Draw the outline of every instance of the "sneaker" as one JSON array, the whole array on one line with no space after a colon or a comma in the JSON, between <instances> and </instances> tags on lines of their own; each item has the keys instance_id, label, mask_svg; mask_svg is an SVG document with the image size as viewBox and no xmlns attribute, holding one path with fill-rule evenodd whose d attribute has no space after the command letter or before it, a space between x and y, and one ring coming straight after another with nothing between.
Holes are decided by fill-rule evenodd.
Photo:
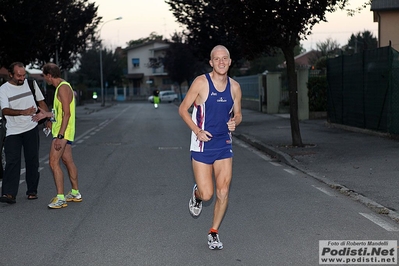
<instances>
[{"instance_id":1,"label":"sneaker","mask_svg":"<svg viewBox=\"0 0 399 266\"><path fill-rule=\"evenodd\" d=\"M216 249L223 249L223 243L220 241L218 233L213 232L208 234L208 243L209 249L213 250Z\"/></svg>"},{"instance_id":2,"label":"sneaker","mask_svg":"<svg viewBox=\"0 0 399 266\"><path fill-rule=\"evenodd\" d=\"M197 190L197 185L195 184L193 188L192 196L189 201L189 210L192 216L196 217L199 216L202 210L202 200L197 199L195 195L195 191Z\"/></svg>"},{"instance_id":3,"label":"sneaker","mask_svg":"<svg viewBox=\"0 0 399 266\"><path fill-rule=\"evenodd\" d=\"M49 208L56 209L67 207L67 204L65 200L62 200L57 197L54 197L48 205Z\"/></svg>"},{"instance_id":4,"label":"sneaker","mask_svg":"<svg viewBox=\"0 0 399 266\"><path fill-rule=\"evenodd\" d=\"M82 197L80 193L79 193L75 195L72 194L71 191L65 196L65 200L68 202L80 202L82 201Z\"/></svg>"}]
</instances>

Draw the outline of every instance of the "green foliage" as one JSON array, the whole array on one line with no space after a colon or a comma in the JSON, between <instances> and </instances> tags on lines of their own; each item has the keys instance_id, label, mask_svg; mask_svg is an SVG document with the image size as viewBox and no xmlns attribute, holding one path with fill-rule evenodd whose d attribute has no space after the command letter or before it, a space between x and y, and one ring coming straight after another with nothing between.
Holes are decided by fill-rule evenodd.
<instances>
[{"instance_id":1,"label":"green foliage","mask_svg":"<svg viewBox=\"0 0 399 266\"><path fill-rule=\"evenodd\" d=\"M185 81L189 84L199 73L202 65L194 54L192 47L185 42L185 38L183 34L175 33L172 37L172 41L166 54L163 60L163 64L166 68L169 75L170 79L180 85Z\"/></svg>"},{"instance_id":2,"label":"green foliage","mask_svg":"<svg viewBox=\"0 0 399 266\"><path fill-rule=\"evenodd\" d=\"M318 77L309 77L308 83L307 85L308 89L309 105L309 111L315 112L318 111L327 111L327 89L328 85L326 76L320 76Z\"/></svg>"},{"instance_id":3,"label":"green foliage","mask_svg":"<svg viewBox=\"0 0 399 266\"><path fill-rule=\"evenodd\" d=\"M125 44L127 44L127 46L133 46L138 45L152 41L163 41L163 36L161 35L157 35L157 33L156 32L152 32L148 37L142 38L135 40L131 40Z\"/></svg>"},{"instance_id":4,"label":"green foliage","mask_svg":"<svg viewBox=\"0 0 399 266\"><path fill-rule=\"evenodd\" d=\"M314 65L315 69L326 69L327 67L327 56L322 56L324 57L320 57L319 60L318 58Z\"/></svg>"},{"instance_id":5,"label":"green foliage","mask_svg":"<svg viewBox=\"0 0 399 266\"><path fill-rule=\"evenodd\" d=\"M378 45L377 38L373 36L373 35L370 31L366 30L362 32L358 32L355 36L353 33L348 41L347 48L349 49L353 49L354 53L361 52L364 50L373 49L377 48Z\"/></svg>"},{"instance_id":6,"label":"green foliage","mask_svg":"<svg viewBox=\"0 0 399 266\"><path fill-rule=\"evenodd\" d=\"M74 83L79 84L83 84L89 88L101 86L100 81L100 55L98 49L90 49L81 55L79 68L73 78ZM108 83L108 87L121 86L123 82L122 78L123 76L123 72L126 62L125 58L122 54L106 49L102 49L103 75L104 83Z\"/></svg>"},{"instance_id":7,"label":"green foliage","mask_svg":"<svg viewBox=\"0 0 399 266\"><path fill-rule=\"evenodd\" d=\"M233 58L251 60L275 48L280 48L284 55L287 67L288 87L290 92L290 108L293 146L303 146L299 131L298 108L297 84L295 70L295 48L300 40L311 34L313 25L326 20L326 12L333 12L338 8L344 8L349 0L334 0L330 1L310 0L306 1L242 0L166 0L178 22L184 25L188 31L189 43L198 49L197 51L201 58L209 58L209 53L215 44L223 44L228 48Z\"/></svg>"},{"instance_id":8,"label":"green foliage","mask_svg":"<svg viewBox=\"0 0 399 266\"><path fill-rule=\"evenodd\" d=\"M97 8L94 3L89 3L88 0L67 0L59 1L37 0L21 0L17 1L13 0L1 0L0 9L0 66L7 66L15 61L20 61L26 64L32 63L40 66L49 61L57 62L64 69L71 69L75 64L79 54L85 50L89 44L95 37L95 30L101 18L97 16Z\"/></svg>"},{"instance_id":9,"label":"green foliage","mask_svg":"<svg viewBox=\"0 0 399 266\"><path fill-rule=\"evenodd\" d=\"M336 50L339 50L340 48L340 47L337 41L332 39L333 38L328 38L323 42L318 42L316 43L317 51L319 51L321 56L326 56L330 54Z\"/></svg>"},{"instance_id":10,"label":"green foliage","mask_svg":"<svg viewBox=\"0 0 399 266\"><path fill-rule=\"evenodd\" d=\"M279 65L283 64L285 60L284 55L280 49L274 49L272 54L263 54L257 57L252 60L241 60L237 61L235 65L231 68L230 73L231 76L238 76L255 75L260 74L266 71L281 71L281 67ZM303 52L303 47L299 45L295 47L294 52L295 56Z\"/></svg>"}]
</instances>

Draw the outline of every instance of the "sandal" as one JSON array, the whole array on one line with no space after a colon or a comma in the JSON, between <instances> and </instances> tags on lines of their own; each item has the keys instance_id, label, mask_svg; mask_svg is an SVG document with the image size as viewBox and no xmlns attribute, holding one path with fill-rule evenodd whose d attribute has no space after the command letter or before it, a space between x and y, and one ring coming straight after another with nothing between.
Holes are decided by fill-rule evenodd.
<instances>
[{"instance_id":1,"label":"sandal","mask_svg":"<svg viewBox=\"0 0 399 266\"><path fill-rule=\"evenodd\" d=\"M0 202L9 203L7 204L12 204L16 203L16 200L14 196L7 194L3 195L0 198Z\"/></svg>"},{"instance_id":2,"label":"sandal","mask_svg":"<svg viewBox=\"0 0 399 266\"><path fill-rule=\"evenodd\" d=\"M33 200L38 199L38 196L35 194L29 194L27 198L29 200Z\"/></svg>"}]
</instances>

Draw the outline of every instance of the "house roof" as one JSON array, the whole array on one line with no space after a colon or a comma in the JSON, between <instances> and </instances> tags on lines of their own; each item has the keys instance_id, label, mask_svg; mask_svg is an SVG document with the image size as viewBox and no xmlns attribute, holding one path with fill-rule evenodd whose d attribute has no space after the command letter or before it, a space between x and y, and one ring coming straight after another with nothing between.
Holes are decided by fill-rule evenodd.
<instances>
[{"instance_id":1,"label":"house roof","mask_svg":"<svg viewBox=\"0 0 399 266\"><path fill-rule=\"evenodd\" d=\"M310 65L309 60L316 57L320 54L320 52L315 50L311 50L304 53L298 55L294 57L295 63L297 66L302 67L309 67ZM284 63L278 65L279 68L285 68L286 66L286 61L282 62Z\"/></svg>"},{"instance_id":2,"label":"house roof","mask_svg":"<svg viewBox=\"0 0 399 266\"><path fill-rule=\"evenodd\" d=\"M370 10L373 11L394 10L398 10L399 8L399 1L395 0L373 0L371 4L371 6Z\"/></svg>"},{"instance_id":3,"label":"house roof","mask_svg":"<svg viewBox=\"0 0 399 266\"><path fill-rule=\"evenodd\" d=\"M144 46L149 46L155 44L155 43L160 44L165 44L165 46L163 47L158 47L161 48L167 48L167 46L169 46L165 41L161 41L153 40L155 41L151 41L135 45L127 47L124 49L127 51L138 48Z\"/></svg>"}]
</instances>

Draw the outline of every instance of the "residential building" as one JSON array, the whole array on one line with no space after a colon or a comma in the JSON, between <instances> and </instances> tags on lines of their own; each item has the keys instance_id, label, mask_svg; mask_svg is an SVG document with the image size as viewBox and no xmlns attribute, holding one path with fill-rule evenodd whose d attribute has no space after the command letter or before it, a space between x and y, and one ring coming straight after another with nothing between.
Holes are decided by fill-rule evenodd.
<instances>
[{"instance_id":1,"label":"residential building","mask_svg":"<svg viewBox=\"0 0 399 266\"><path fill-rule=\"evenodd\" d=\"M374 21L378 23L378 47L382 47L391 45L394 49L399 51L399 32L398 28L399 22L399 0L373 0L371 4L371 11L373 11Z\"/></svg>"},{"instance_id":2,"label":"residential building","mask_svg":"<svg viewBox=\"0 0 399 266\"><path fill-rule=\"evenodd\" d=\"M127 76L130 95L137 96L151 95L154 90L172 90L172 82L168 76L168 74L163 65L163 59L169 46L166 42L156 40L145 43L125 48L127 57Z\"/></svg>"},{"instance_id":3,"label":"residential building","mask_svg":"<svg viewBox=\"0 0 399 266\"><path fill-rule=\"evenodd\" d=\"M305 68L309 69L312 68L312 67L317 60L317 59L321 57L321 52L315 50L312 50L305 52L298 55L294 57L296 68ZM286 68L286 62L284 61L283 63L278 65L278 68Z\"/></svg>"}]
</instances>

